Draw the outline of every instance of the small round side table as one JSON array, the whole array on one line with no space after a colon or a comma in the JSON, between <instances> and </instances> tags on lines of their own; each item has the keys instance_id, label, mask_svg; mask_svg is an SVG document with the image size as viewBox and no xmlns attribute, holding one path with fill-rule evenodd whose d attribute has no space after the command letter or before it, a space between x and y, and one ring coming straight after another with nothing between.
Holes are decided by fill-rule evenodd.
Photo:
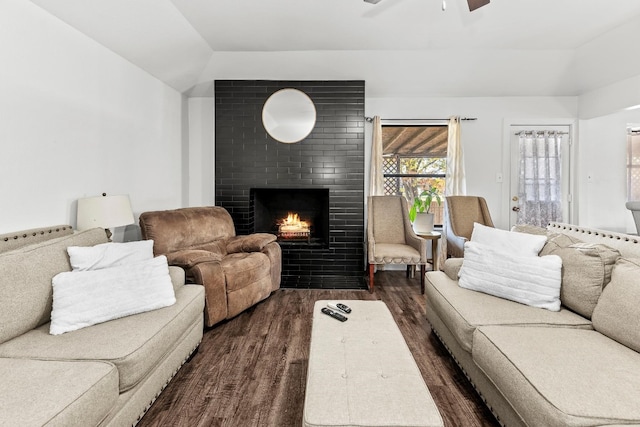
<instances>
[{"instance_id":1,"label":"small round side table","mask_svg":"<svg viewBox=\"0 0 640 427\"><path fill-rule=\"evenodd\" d=\"M416 233L417 236L428 240L431 240L432 244L432 258L428 260L432 263L433 267L433 271L439 271L438 258L439 260L438 242L441 237L441 232L433 231L428 233Z\"/></svg>"}]
</instances>

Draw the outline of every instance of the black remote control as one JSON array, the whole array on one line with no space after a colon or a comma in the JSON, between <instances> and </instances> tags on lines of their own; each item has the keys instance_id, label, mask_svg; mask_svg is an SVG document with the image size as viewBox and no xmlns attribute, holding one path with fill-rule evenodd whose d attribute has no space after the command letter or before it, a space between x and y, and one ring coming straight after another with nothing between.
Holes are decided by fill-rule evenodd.
<instances>
[{"instance_id":1,"label":"black remote control","mask_svg":"<svg viewBox=\"0 0 640 427\"><path fill-rule=\"evenodd\" d=\"M349 319L348 318L339 313L336 312L328 308L325 307L321 309L322 313L323 313L336 319L342 322L343 322Z\"/></svg>"},{"instance_id":2,"label":"black remote control","mask_svg":"<svg viewBox=\"0 0 640 427\"><path fill-rule=\"evenodd\" d=\"M337 303L339 304L336 304L337 308L344 312L348 314L351 313L351 308L344 304L340 303Z\"/></svg>"},{"instance_id":3,"label":"black remote control","mask_svg":"<svg viewBox=\"0 0 640 427\"><path fill-rule=\"evenodd\" d=\"M351 312L351 308L350 308L344 304L340 303L333 303L329 302L328 304L327 302L327 307L335 311L342 312L346 314L352 313Z\"/></svg>"}]
</instances>

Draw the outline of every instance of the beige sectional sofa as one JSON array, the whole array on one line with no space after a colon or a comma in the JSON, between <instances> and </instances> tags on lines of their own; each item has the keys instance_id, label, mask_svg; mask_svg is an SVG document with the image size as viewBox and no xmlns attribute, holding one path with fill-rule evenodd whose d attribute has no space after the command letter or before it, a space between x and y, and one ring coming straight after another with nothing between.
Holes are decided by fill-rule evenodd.
<instances>
[{"instance_id":1,"label":"beige sectional sofa","mask_svg":"<svg viewBox=\"0 0 640 427\"><path fill-rule=\"evenodd\" d=\"M426 317L432 328L502 425L511 426L561 426L640 425L640 237L556 223L551 223L547 231L547 243L540 254L558 254L563 260L561 297L562 305L560 311L551 311L526 305L459 287L457 280L462 259L448 259L443 271L427 273L426 298ZM620 254L611 258L612 251ZM578 242L592 243L585 246Z\"/></svg>"},{"instance_id":2,"label":"beige sectional sofa","mask_svg":"<svg viewBox=\"0 0 640 427\"><path fill-rule=\"evenodd\" d=\"M0 235L0 376L2 383L0 390L0 426L134 426L171 379L199 345L203 332L204 289L198 285L185 285L184 270L171 266L169 271L175 294L175 305L109 321L59 335L50 335L49 328L52 306L52 278L58 273L71 270L66 248L70 246L91 246L107 242L104 229L94 229L76 233L67 225Z\"/></svg>"}]
</instances>

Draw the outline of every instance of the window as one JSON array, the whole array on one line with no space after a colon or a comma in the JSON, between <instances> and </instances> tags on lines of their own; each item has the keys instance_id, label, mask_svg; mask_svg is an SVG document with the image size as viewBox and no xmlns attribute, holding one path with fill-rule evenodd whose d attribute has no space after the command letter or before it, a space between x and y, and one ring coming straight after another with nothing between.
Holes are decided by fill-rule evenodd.
<instances>
[{"instance_id":1,"label":"window","mask_svg":"<svg viewBox=\"0 0 640 427\"><path fill-rule=\"evenodd\" d=\"M448 135L448 127L440 125L434 126L421 125L415 126L391 125L382 125L383 169L385 195L403 195L411 206L415 197L430 186L434 186L439 190L439 194L443 197L445 188L446 158ZM434 224L441 225L443 221L443 206L439 205L434 200L430 212L435 213Z\"/></svg>"}]
</instances>

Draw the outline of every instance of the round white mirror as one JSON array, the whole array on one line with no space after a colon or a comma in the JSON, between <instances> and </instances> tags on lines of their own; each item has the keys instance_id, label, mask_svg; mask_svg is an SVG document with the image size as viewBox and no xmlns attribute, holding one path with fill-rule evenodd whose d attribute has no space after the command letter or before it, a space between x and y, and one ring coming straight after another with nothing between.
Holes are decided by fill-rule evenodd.
<instances>
[{"instance_id":1,"label":"round white mirror","mask_svg":"<svg viewBox=\"0 0 640 427\"><path fill-rule=\"evenodd\" d=\"M302 91L295 89L283 89L274 93L268 98L263 107L262 116L263 125L270 136L279 142L288 143L295 143L301 141L309 135L315 126L316 118L316 110L312 100Z\"/></svg>"}]
</instances>

